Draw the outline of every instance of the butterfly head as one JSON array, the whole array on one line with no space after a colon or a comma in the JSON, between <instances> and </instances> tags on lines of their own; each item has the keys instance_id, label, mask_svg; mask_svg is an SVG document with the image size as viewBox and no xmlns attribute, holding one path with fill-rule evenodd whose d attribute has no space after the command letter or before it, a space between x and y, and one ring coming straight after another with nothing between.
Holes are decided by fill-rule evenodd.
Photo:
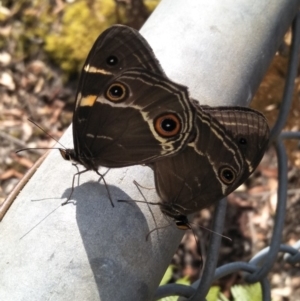
<instances>
[{"instance_id":1,"label":"butterfly head","mask_svg":"<svg viewBox=\"0 0 300 301\"><path fill-rule=\"evenodd\" d=\"M173 218L178 229L183 230L187 230L191 229L191 227L188 219L186 215L176 215L178 216L173 216Z\"/></svg>"},{"instance_id":2,"label":"butterfly head","mask_svg":"<svg viewBox=\"0 0 300 301\"><path fill-rule=\"evenodd\" d=\"M59 148L60 153L64 160L69 161L78 162L77 157L74 151L74 149L65 149Z\"/></svg>"},{"instance_id":3,"label":"butterfly head","mask_svg":"<svg viewBox=\"0 0 300 301\"><path fill-rule=\"evenodd\" d=\"M186 230L191 229L191 227L188 219L184 212L185 210L183 207L178 204L177 204L174 202L171 202L167 203L161 203L160 206L162 213L172 218L174 221L178 229L182 230Z\"/></svg>"},{"instance_id":4,"label":"butterfly head","mask_svg":"<svg viewBox=\"0 0 300 301\"><path fill-rule=\"evenodd\" d=\"M93 170L97 171L98 169L98 165L94 162L93 158L92 158L85 156L81 156L76 153L74 149L61 149L60 147L59 151L64 160L69 161L70 161L74 164L78 164L83 165L86 169L87 170Z\"/></svg>"}]
</instances>

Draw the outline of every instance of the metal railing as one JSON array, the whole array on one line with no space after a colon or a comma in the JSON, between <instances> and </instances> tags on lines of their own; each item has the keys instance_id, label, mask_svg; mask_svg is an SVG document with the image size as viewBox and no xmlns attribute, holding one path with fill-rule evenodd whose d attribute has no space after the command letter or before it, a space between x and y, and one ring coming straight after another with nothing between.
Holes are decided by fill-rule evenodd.
<instances>
[{"instance_id":1,"label":"metal railing","mask_svg":"<svg viewBox=\"0 0 300 301\"><path fill-rule=\"evenodd\" d=\"M297 74L300 46L300 12L293 22L292 31L292 42L288 69L281 107L277 120L271 131L271 142L275 146L278 163L278 189L277 193L278 197L276 212L274 219L274 227L269 247L262 250L258 253L248 262L232 262L216 268L221 241L221 237L217 235L212 235L209 245L203 273L202 274L206 276L198 280L191 287L175 284L169 284L158 288L155 296L155 300L168 296L176 295L188 298L189 301L196 301L204 300L213 281L225 276L239 271L243 271L249 273L245 278L246 282L251 283L260 282L262 290L263 301L267 301L271 300L270 284L267 277L277 259L278 253L285 253L283 260L292 265L300 262L300 240L292 246L281 244L286 210L287 190L288 181L287 174L288 171L286 150L283 143L282 139L300 139L300 132L282 132L284 126L291 107L294 85ZM223 228L226 210L226 200L222 199L216 207L212 230L220 234Z\"/></svg>"}]
</instances>

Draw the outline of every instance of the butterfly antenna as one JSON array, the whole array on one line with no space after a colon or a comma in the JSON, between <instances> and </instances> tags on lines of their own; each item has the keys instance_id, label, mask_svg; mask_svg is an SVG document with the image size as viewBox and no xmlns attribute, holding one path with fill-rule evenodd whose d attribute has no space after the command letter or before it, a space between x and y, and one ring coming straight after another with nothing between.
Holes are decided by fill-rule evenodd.
<instances>
[{"instance_id":1,"label":"butterfly antenna","mask_svg":"<svg viewBox=\"0 0 300 301\"><path fill-rule=\"evenodd\" d=\"M28 121L35 125L37 127L49 137L59 144L60 145L65 149L65 148L58 140L48 133L36 122L32 119L29 118Z\"/></svg>"},{"instance_id":2,"label":"butterfly antenna","mask_svg":"<svg viewBox=\"0 0 300 301\"><path fill-rule=\"evenodd\" d=\"M151 233L153 233L153 232L158 230L161 229L166 228L172 225L171 224L170 222L168 225L160 227L157 227L148 232L146 236L146 241L148 241L148 239Z\"/></svg>"},{"instance_id":3,"label":"butterfly antenna","mask_svg":"<svg viewBox=\"0 0 300 301\"><path fill-rule=\"evenodd\" d=\"M33 120L29 118L28 121L35 125L37 127L49 137L59 144L64 149L66 149L66 147L61 144L58 140L48 133L37 123ZM40 147L42 148L23 148L19 150L18 150L14 153L18 153L22 151L33 150L46 150L57 149L61 149L59 148L53 148L55 147L50 148L46 148Z\"/></svg>"},{"instance_id":4,"label":"butterfly antenna","mask_svg":"<svg viewBox=\"0 0 300 301\"><path fill-rule=\"evenodd\" d=\"M146 201L134 200L118 200L118 202L131 203L140 203L153 205L157 205L161 206L162 204L158 202L150 202Z\"/></svg>"},{"instance_id":5,"label":"butterfly antenna","mask_svg":"<svg viewBox=\"0 0 300 301\"><path fill-rule=\"evenodd\" d=\"M202 262L203 262L202 257L202 252L199 238L198 237L195 232L194 227L193 229L192 225L196 226L194 224L190 223L187 224L187 225L191 230L193 234L196 244L198 253L201 257Z\"/></svg>"},{"instance_id":6,"label":"butterfly antenna","mask_svg":"<svg viewBox=\"0 0 300 301\"><path fill-rule=\"evenodd\" d=\"M15 153L19 153L23 151L32 150L48 150L57 149L61 149L59 148L54 148L48 147L50 148L25 148L15 151Z\"/></svg>"},{"instance_id":7,"label":"butterfly antenna","mask_svg":"<svg viewBox=\"0 0 300 301\"><path fill-rule=\"evenodd\" d=\"M58 140L48 133L38 124L33 120L32 119L28 119L28 121L32 123L42 131L49 137L59 144L64 149L66 149L66 147L61 144ZM15 153L18 153L22 151L33 150L46 150L57 149L61 149L59 148L55 148L51 147L53 148L48 147L50 148L44 148L40 147L42 148L24 148L16 151Z\"/></svg>"},{"instance_id":8,"label":"butterfly antenna","mask_svg":"<svg viewBox=\"0 0 300 301\"><path fill-rule=\"evenodd\" d=\"M49 213L35 225L33 227L20 237L20 240L24 238L26 236L32 231L39 225L48 217L57 210L60 206L60 205L54 209Z\"/></svg>"},{"instance_id":9,"label":"butterfly antenna","mask_svg":"<svg viewBox=\"0 0 300 301\"><path fill-rule=\"evenodd\" d=\"M232 239L229 237L214 231L206 227L199 225L198 225L199 227L209 232L219 236L228 240L231 242L232 242ZM193 223L190 223L190 225L197 226Z\"/></svg>"}]
</instances>

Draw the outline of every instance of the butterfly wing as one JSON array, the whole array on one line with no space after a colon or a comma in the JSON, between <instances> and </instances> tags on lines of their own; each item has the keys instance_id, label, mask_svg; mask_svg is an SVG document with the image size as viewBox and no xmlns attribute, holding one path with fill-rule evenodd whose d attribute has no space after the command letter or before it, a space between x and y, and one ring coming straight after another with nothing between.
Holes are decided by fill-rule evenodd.
<instances>
[{"instance_id":1,"label":"butterfly wing","mask_svg":"<svg viewBox=\"0 0 300 301\"><path fill-rule=\"evenodd\" d=\"M129 27L121 25L114 25L106 30L98 37L90 51L82 69L78 87L75 110L79 107L87 95L97 95L103 90L103 86L112 78L127 69L136 67L143 68L158 74L164 75L164 71L162 69L151 48L147 42L139 33L139 32Z\"/></svg>"},{"instance_id":2,"label":"butterfly wing","mask_svg":"<svg viewBox=\"0 0 300 301\"><path fill-rule=\"evenodd\" d=\"M117 25L107 30L99 36L89 54L82 71L76 99L76 105L73 118L73 131L75 158L88 169L96 169L100 165L108 167L119 167L150 162L161 156L172 154L179 150L184 144L191 131L193 115L192 108L188 101L187 89L168 80L154 55L152 50L144 38L135 30L125 26ZM154 119L167 112L178 113L180 120L181 132L175 137L164 137L158 136L153 128ZM119 84L119 88L124 86L128 97L127 101L111 101L107 96L108 88L114 83Z\"/></svg>"},{"instance_id":3,"label":"butterfly wing","mask_svg":"<svg viewBox=\"0 0 300 301\"><path fill-rule=\"evenodd\" d=\"M80 113L80 119L85 121L84 135L77 137L83 153L87 154L92 151L90 156L97 165L109 167L119 167L152 162L163 156L172 155L185 145L192 133L194 120L194 110L189 101L187 88L147 70L137 68L125 71L107 84L103 92L94 98L93 109L98 114L90 114L90 106L82 106Z\"/></svg>"},{"instance_id":4,"label":"butterfly wing","mask_svg":"<svg viewBox=\"0 0 300 301\"><path fill-rule=\"evenodd\" d=\"M207 207L230 193L245 181L258 165L268 144L269 130L266 120L262 115L253 110L240 108L209 109L198 107L196 121L196 139L177 155L157 161L153 166L155 177L156 188L161 198L163 211L173 217L180 214L187 215ZM243 138L247 143L239 143Z\"/></svg>"},{"instance_id":5,"label":"butterfly wing","mask_svg":"<svg viewBox=\"0 0 300 301\"><path fill-rule=\"evenodd\" d=\"M257 111L249 108L241 107L220 107L216 108L212 107L204 107L204 110L210 114L213 118L217 119L219 123L225 127L227 132L231 134L233 140L239 147L242 153L250 174L245 174L246 178L252 173L259 163L268 145L270 132L268 124L264 115Z\"/></svg>"}]
</instances>

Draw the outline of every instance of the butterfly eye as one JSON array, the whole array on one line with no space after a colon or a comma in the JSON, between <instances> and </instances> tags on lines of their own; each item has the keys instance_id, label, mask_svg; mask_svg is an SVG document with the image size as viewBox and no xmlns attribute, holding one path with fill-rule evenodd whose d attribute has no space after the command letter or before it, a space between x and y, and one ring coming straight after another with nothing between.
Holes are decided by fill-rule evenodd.
<instances>
[{"instance_id":1,"label":"butterfly eye","mask_svg":"<svg viewBox=\"0 0 300 301\"><path fill-rule=\"evenodd\" d=\"M154 122L154 126L157 133L160 135L164 137L171 137L176 135L180 132L181 126L180 120L175 114L171 113L163 115L162 115L156 118Z\"/></svg>"},{"instance_id":2,"label":"butterfly eye","mask_svg":"<svg viewBox=\"0 0 300 301\"><path fill-rule=\"evenodd\" d=\"M221 167L219 170L219 175L222 182L226 185L232 184L235 181L236 177L235 172L229 167Z\"/></svg>"},{"instance_id":3,"label":"butterfly eye","mask_svg":"<svg viewBox=\"0 0 300 301\"><path fill-rule=\"evenodd\" d=\"M110 66L114 66L118 64L119 61L117 57L113 55L109 56L106 60L106 64Z\"/></svg>"},{"instance_id":4,"label":"butterfly eye","mask_svg":"<svg viewBox=\"0 0 300 301\"><path fill-rule=\"evenodd\" d=\"M106 98L111 101L114 102L118 102L122 101L126 98L128 94L128 90L126 86L120 83L114 83L110 85L106 92Z\"/></svg>"}]
</instances>

